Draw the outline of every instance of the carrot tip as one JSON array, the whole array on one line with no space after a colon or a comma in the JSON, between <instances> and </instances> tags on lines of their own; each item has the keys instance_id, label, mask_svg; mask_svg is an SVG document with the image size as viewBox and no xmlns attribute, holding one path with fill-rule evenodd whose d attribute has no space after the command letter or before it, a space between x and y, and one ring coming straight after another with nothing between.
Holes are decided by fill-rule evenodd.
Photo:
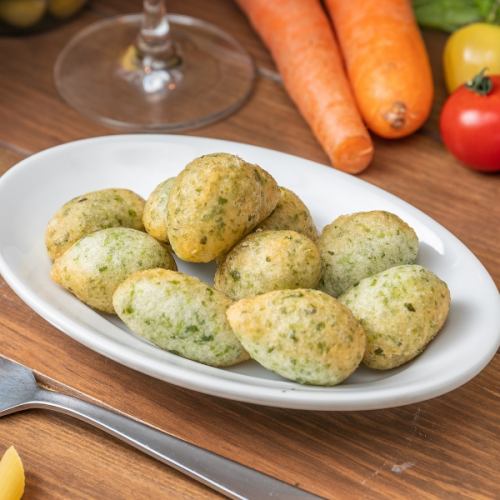
<instances>
[{"instance_id":1,"label":"carrot tip","mask_svg":"<svg viewBox=\"0 0 500 500\"><path fill-rule=\"evenodd\" d=\"M356 174L361 172L366 169L372 160L374 152L373 143L369 137L361 136L347 138L336 148L335 153L331 158L334 167L352 174Z\"/></svg>"}]
</instances>

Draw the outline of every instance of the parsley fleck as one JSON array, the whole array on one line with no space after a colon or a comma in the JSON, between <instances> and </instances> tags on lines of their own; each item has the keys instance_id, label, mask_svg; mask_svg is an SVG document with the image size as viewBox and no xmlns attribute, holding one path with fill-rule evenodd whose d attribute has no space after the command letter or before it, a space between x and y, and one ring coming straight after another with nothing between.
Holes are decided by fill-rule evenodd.
<instances>
[{"instance_id":1,"label":"parsley fleck","mask_svg":"<svg viewBox=\"0 0 500 500\"><path fill-rule=\"evenodd\" d=\"M232 277L234 281L239 281L241 277L241 276L238 270L231 270L229 273L231 277Z\"/></svg>"}]
</instances>

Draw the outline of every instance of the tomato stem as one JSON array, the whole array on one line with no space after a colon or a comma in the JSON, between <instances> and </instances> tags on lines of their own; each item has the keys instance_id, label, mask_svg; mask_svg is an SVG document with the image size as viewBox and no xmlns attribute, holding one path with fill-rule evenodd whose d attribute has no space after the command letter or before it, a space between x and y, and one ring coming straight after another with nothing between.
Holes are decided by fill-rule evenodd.
<instances>
[{"instance_id":1,"label":"tomato stem","mask_svg":"<svg viewBox=\"0 0 500 500\"><path fill-rule=\"evenodd\" d=\"M485 95L489 94L493 86L491 78L484 73L488 69L484 67L481 71L465 84L465 86L467 89L480 95Z\"/></svg>"}]
</instances>

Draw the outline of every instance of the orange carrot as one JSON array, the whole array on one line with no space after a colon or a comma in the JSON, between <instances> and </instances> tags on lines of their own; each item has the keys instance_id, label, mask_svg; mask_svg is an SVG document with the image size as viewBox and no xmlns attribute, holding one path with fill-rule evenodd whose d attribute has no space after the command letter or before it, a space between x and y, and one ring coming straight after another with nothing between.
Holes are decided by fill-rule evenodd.
<instances>
[{"instance_id":1,"label":"orange carrot","mask_svg":"<svg viewBox=\"0 0 500 500\"><path fill-rule=\"evenodd\" d=\"M423 124L431 110L433 95L432 73L424 44L414 17L410 0L326 0L326 5L334 25L346 64L349 77L359 108L365 122L371 130L382 137L391 138L403 137L413 132Z\"/></svg>"},{"instance_id":2,"label":"orange carrot","mask_svg":"<svg viewBox=\"0 0 500 500\"><path fill-rule=\"evenodd\" d=\"M329 157L334 167L353 173L358 173L367 167L373 157L373 147L371 139L360 117L343 66L339 50L327 17L318 0L236 0L240 5L271 52L281 74L287 91L310 126Z\"/></svg>"}]
</instances>

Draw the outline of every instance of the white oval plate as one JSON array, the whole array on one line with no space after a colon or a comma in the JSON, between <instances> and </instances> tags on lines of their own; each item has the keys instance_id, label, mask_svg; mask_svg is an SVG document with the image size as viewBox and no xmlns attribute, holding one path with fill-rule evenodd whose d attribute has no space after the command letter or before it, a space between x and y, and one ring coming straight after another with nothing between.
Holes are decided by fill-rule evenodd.
<instances>
[{"instance_id":1,"label":"white oval plate","mask_svg":"<svg viewBox=\"0 0 500 500\"><path fill-rule=\"evenodd\" d=\"M325 410L364 410L404 405L438 396L463 384L473 377L490 361L500 344L500 300L495 284L477 258L454 236L426 215L394 196L357 178L313 162L267 149L226 141L184 136L152 135L123 135L89 139L61 145L33 155L8 171L0 180L0 272L11 287L29 306L57 328L88 347L128 367L177 385L205 393L242 401L280 407ZM340 214L363 210L382 209L396 213L415 229L421 242L418 262L427 267L448 283L452 297L452 307L445 328L417 359L398 369L382 372L361 368L340 386L330 388L303 386L285 380L250 361L230 369L218 369L187 360L154 347L131 334L118 319L95 312L53 283L49 277L50 263L44 247L44 230L49 219L64 202L82 193L110 187L129 188L146 197L160 181L177 174L187 162L200 155L219 151L234 153L267 169L279 183L294 190L310 208L319 229ZM209 265L196 265L180 262L179 269L211 282L214 269Z\"/></svg>"}]
</instances>

